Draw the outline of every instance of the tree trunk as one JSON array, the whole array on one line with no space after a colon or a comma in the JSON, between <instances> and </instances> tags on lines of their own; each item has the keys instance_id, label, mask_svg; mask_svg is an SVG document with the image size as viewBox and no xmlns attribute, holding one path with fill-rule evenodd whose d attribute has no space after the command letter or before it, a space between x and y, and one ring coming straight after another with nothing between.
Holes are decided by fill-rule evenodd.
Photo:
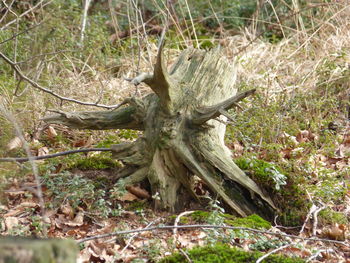
<instances>
[{"instance_id":1,"label":"tree trunk","mask_svg":"<svg viewBox=\"0 0 350 263\"><path fill-rule=\"evenodd\" d=\"M121 128L143 130L143 135L136 142L117 145L113 146L114 157L120 160L126 165L122 174L126 184L132 184L143 180L147 178L151 185L152 193L160 195L155 201L157 207L173 210L183 207L183 201L184 193L189 193L195 201L200 199L194 192L192 184L193 175L197 176L232 209L241 216L257 213L266 218L271 218L275 207L270 198L247 176L238 168L232 160L230 151L224 144L224 135L226 126L222 120L227 116L227 110L235 106L237 102L252 94L254 90L249 91L238 94L235 85L236 76L234 66L223 57L218 49L209 52L190 48L183 51L168 73L162 55L163 44L159 50L153 74L142 74L131 81L135 84L143 82L150 86L154 93L148 95L141 99L132 98L127 101L129 105L116 111L66 113L62 112L45 118L46 122L66 125L75 128L98 129L110 129Z\"/></svg>"}]
</instances>

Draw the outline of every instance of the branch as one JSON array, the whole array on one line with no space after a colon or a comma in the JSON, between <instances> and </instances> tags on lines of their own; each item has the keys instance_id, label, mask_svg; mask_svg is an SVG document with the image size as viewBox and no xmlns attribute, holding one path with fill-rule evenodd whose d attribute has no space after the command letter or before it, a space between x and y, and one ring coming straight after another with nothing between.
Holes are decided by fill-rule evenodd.
<instances>
[{"instance_id":1,"label":"branch","mask_svg":"<svg viewBox=\"0 0 350 263\"><path fill-rule=\"evenodd\" d=\"M1 43L0 41L0 45L1 45L16 38L18 36L26 33L30 31L43 23L43 21L39 22L39 23L32 26L22 31L15 34L9 38L4 40Z\"/></svg>"},{"instance_id":2,"label":"branch","mask_svg":"<svg viewBox=\"0 0 350 263\"><path fill-rule=\"evenodd\" d=\"M19 158L0 158L0 162L24 162L38 160L40 160L62 156L77 153L87 152L96 151L112 151L112 149L110 148L85 148L83 149L71 150L42 156L23 157Z\"/></svg>"},{"instance_id":3,"label":"branch","mask_svg":"<svg viewBox=\"0 0 350 263\"><path fill-rule=\"evenodd\" d=\"M267 231L259 230L251 228L243 227L223 226L219 225L199 224L194 225L190 225L172 226L168 225L149 227L139 229L119 231L111 233L103 234L89 237L82 239L76 240L79 244L87 241L96 239L109 237L114 236L134 233L151 231L158 230L170 230L175 228L182 229L204 228L215 229L221 229L240 230L247 231L260 234L265 234L277 236L287 237L295 239L298 239L319 242L339 244L350 248L350 245L343 241L332 240L328 239L314 238L310 238L302 237L294 235L278 233Z\"/></svg>"},{"instance_id":4,"label":"branch","mask_svg":"<svg viewBox=\"0 0 350 263\"><path fill-rule=\"evenodd\" d=\"M259 263L263 261L264 259L277 252L293 245L294 245L292 242L291 244L287 244L272 250L269 252L260 257L257 261L256 259L256 263Z\"/></svg>"},{"instance_id":5,"label":"branch","mask_svg":"<svg viewBox=\"0 0 350 263\"><path fill-rule=\"evenodd\" d=\"M102 111L80 112L71 112L55 111L51 110L51 112L57 113L43 118L42 120L49 124L59 124L67 126L71 128L80 129L106 130L111 129L123 129L144 130L143 116L143 112L138 109L137 106L128 106L121 109L113 111Z\"/></svg>"},{"instance_id":6,"label":"branch","mask_svg":"<svg viewBox=\"0 0 350 263\"><path fill-rule=\"evenodd\" d=\"M100 104L92 102L85 102L70 98L61 96L51 90L48 89L43 87L42 86L23 74L19 67L17 66L15 62L12 61L6 56L1 52L0 53L0 57L4 59L13 69L20 77L22 79L26 81L30 84L35 88L40 90L53 96L63 101L67 101L72 102L83 105L99 107L109 109L114 109L119 107L124 104L108 105Z\"/></svg>"},{"instance_id":7,"label":"branch","mask_svg":"<svg viewBox=\"0 0 350 263\"><path fill-rule=\"evenodd\" d=\"M27 10L23 13L21 14L15 19L9 22L0 29L1 30L3 30L9 26L14 23L20 18L24 16L28 13L33 11L33 10L39 6L42 8L47 5L51 3L52 2L54 1L52 0L45 3L42 3L45 1L43 0L39 2L34 6Z\"/></svg>"},{"instance_id":8,"label":"branch","mask_svg":"<svg viewBox=\"0 0 350 263\"><path fill-rule=\"evenodd\" d=\"M246 91L232 97L222 102L212 106L206 106L198 109L195 114L195 117L192 118L192 123L197 125L201 125L210 120L218 117L225 111L226 111L236 105L236 103L251 95L255 93L256 89L253 89Z\"/></svg>"}]
</instances>

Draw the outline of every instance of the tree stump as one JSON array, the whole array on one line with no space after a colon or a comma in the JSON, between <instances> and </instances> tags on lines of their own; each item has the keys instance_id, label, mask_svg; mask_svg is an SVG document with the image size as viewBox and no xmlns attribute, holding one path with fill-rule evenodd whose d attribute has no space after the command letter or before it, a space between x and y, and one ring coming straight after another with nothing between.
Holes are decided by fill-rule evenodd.
<instances>
[{"instance_id":1,"label":"tree stump","mask_svg":"<svg viewBox=\"0 0 350 263\"><path fill-rule=\"evenodd\" d=\"M237 90L235 86L236 75L234 65L222 56L219 49L207 51L190 48L183 51L168 73L163 57L163 45L160 46L153 74L143 73L130 81L135 84L146 83L154 92L141 99L130 98L125 101L128 106L111 111L83 112L68 113L62 112L43 118L48 123L63 124L72 128L87 129L133 129L143 131L143 135L135 142L113 145L113 156L126 164L120 176L124 178L126 184L133 184L148 178L153 194L160 196L155 201L157 207L172 210L177 210L183 208L184 201L189 198L200 201L199 197L194 192L192 184L194 175L198 177L233 210L239 215L244 216L255 213L270 219L276 208L269 197L260 189L258 185L240 170L232 160L230 151L224 144L224 135L226 126L223 120L227 110L235 106L237 102L252 94L254 90L247 91L237 95Z\"/></svg>"}]
</instances>

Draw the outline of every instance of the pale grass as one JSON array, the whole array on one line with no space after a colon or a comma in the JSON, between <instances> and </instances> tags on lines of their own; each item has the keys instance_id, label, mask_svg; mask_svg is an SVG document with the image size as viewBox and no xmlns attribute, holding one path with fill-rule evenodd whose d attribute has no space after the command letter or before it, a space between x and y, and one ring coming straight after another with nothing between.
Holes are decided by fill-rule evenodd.
<instances>
[{"instance_id":1,"label":"pale grass","mask_svg":"<svg viewBox=\"0 0 350 263\"><path fill-rule=\"evenodd\" d=\"M248 86L257 87L273 99L280 92L292 93L296 91L307 92L317 86L320 81L319 71L325 63L341 52L347 53L342 59L344 64L349 63L350 23L350 7L329 5L328 10L328 19L314 19L313 24L314 30L306 27L300 16L295 18L299 25L292 35L276 44L272 44L257 36L254 30L244 29L240 35L226 37L219 42L223 45L224 54L236 65L239 78L238 85L244 82ZM134 47L134 54L124 54L118 63L120 67L118 74L112 74L109 70L101 71L98 65L90 64L90 57L84 61L69 54L59 54L46 64L45 73L47 86L61 95L78 99L84 101L98 101L104 104L114 104L121 102L124 98L135 94L135 87L125 80L124 77L131 78L136 76L138 72L152 72L150 65L154 62L157 51L157 43L151 41L147 38L142 44L143 48ZM15 103L16 107L20 104L23 110L14 114L25 128L29 128L47 113L48 108L60 109L67 111L96 110L104 110L75 104L63 103L47 94L28 88L25 92L25 101L7 94L7 99ZM166 54L169 65L173 63L181 50L167 49ZM193 30L194 21L191 21L186 29L182 29L181 36L183 42L190 46L191 41L183 32ZM167 8L162 13L163 17L174 23L177 31L181 29L176 20ZM142 84L138 88L141 97L151 91L149 88ZM139 25L142 21L136 22L138 12L134 12L130 17L134 25ZM339 78L339 72L334 72L332 78ZM143 30L139 30L139 34L144 34ZM113 20L117 27L117 20ZM290 31L290 27L285 29Z\"/></svg>"}]
</instances>

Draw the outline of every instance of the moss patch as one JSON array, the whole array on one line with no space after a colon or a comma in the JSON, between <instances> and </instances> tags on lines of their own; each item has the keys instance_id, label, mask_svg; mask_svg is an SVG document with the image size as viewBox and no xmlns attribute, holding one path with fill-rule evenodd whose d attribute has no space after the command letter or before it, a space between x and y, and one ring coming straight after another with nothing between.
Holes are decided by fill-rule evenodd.
<instances>
[{"instance_id":1,"label":"moss patch","mask_svg":"<svg viewBox=\"0 0 350 263\"><path fill-rule=\"evenodd\" d=\"M253 214L244 218L240 218L234 217L233 216L227 217L226 214L222 215L228 219L225 219L225 223L232 226L243 227L258 229L267 229L271 228L271 224L270 223L259 216L255 214Z\"/></svg>"},{"instance_id":2,"label":"moss patch","mask_svg":"<svg viewBox=\"0 0 350 263\"><path fill-rule=\"evenodd\" d=\"M118 162L115 161L110 158L105 157L93 156L94 157L90 157L79 159L78 159L68 167L70 168L68 169L77 168L82 170L99 169L115 168L119 167Z\"/></svg>"},{"instance_id":3,"label":"moss patch","mask_svg":"<svg viewBox=\"0 0 350 263\"><path fill-rule=\"evenodd\" d=\"M257 252L246 252L240 249L234 248L230 248L228 245L218 244L214 246L198 247L186 251L188 256L193 263L244 263L257 262L255 261L264 254ZM268 263L301 263L306 261L299 258L289 258L284 256L276 255L272 255L261 262ZM169 257L162 259L159 263L175 263L188 262L184 255L177 253Z\"/></svg>"}]
</instances>

